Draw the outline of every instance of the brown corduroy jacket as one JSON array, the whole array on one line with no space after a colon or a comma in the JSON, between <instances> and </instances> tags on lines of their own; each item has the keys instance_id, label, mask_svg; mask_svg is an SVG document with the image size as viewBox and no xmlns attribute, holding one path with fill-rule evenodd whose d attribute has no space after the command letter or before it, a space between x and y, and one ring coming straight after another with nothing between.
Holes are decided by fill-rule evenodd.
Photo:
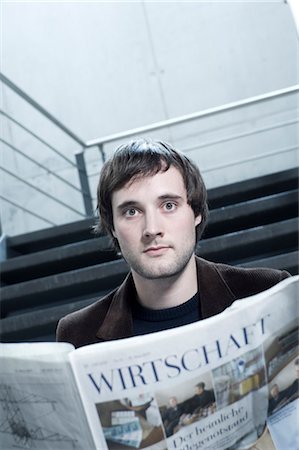
<instances>
[{"instance_id":1,"label":"brown corduroy jacket","mask_svg":"<svg viewBox=\"0 0 299 450\"><path fill-rule=\"evenodd\" d=\"M59 321L57 329L57 341L69 342L77 348L85 345L133 336L133 322L131 308L132 300L136 295L133 279L130 273L119 288L110 293L98 301L80 310L74 312L66 316ZM290 275L286 272L272 269L258 268L248 269L210 262L201 258L196 257L198 284L198 289L200 297L200 316L204 319L222 312L236 300L256 294L271 287Z\"/></svg>"}]
</instances>

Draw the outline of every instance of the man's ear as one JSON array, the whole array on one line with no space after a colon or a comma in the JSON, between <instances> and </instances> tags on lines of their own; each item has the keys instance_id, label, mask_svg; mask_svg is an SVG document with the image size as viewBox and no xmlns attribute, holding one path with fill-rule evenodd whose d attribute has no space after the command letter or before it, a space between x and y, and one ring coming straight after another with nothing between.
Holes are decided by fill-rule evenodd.
<instances>
[{"instance_id":1,"label":"man's ear","mask_svg":"<svg viewBox=\"0 0 299 450\"><path fill-rule=\"evenodd\" d=\"M117 239L117 237L114 229L111 229L111 233L113 236L113 237Z\"/></svg>"},{"instance_id":2,"label":"man's ear","mask_svg":"<svg viewBox=\"0 0 299 450\"><path fill-rule=\"evenodd\" d=\"M196 217L195 218L195 226L199 225L202 221L202 215L200 214Z\"/></svg>"}]
</instances>

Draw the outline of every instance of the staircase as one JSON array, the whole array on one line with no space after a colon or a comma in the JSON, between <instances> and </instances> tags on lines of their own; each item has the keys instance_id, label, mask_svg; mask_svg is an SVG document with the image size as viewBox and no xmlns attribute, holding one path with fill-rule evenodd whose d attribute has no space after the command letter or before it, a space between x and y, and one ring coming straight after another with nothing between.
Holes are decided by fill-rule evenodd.
<instances>
[{"instance_id":1,"label":"staircase","mask_svg":"<svg viewBox=\"0 0 299 450\"><path fill-rule=\"evenodd\" d=\"M57 322L63 315L90 304L119 285L128 272L128 265L112 249L106 236L95 237L91 230L95 219L87 219L78 222L13 237L7 237L7 259L1 264L1 281L2 285L0 334L2 342L33 341L54 341ZM210 211L208 226L196 249L198 255L216 262L222 262L245 267L269 267L288 270L293 275L298 273L298 169L286 171L210 190L208 194Z\"/></svg>"}]
</instances>

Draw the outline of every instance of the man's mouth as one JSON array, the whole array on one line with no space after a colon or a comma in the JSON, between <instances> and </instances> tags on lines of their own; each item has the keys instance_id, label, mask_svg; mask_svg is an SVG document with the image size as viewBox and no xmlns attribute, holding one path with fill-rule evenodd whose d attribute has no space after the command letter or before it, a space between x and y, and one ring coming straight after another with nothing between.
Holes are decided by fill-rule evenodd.
<instances>
[{"instance_id":1,"label":"man's mouth","mask_svg":"<svg viewBox=\"0 0 299 450\"><path fill-rule=\"evenodd\" d=\"M156 255L164 254L170 247L168 246L152 246L148 248L143 252L149 255L155 256Z\"/></svg>"}]
</instances>

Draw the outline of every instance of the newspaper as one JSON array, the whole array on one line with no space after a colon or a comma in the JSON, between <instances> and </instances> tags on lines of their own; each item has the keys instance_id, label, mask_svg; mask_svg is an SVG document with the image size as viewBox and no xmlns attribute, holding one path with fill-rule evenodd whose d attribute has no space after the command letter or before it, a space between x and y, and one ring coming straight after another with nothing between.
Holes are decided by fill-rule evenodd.
<instances>
[{"instance_id":1,"label":"newspaper","mask_svg":"<svg viewBox=\"0 0 299 450\"><path fill-rule=\"evenodd\" d=\"M257 295L235 302L221 314L186 326L142 336L91 345L74 350L71 345L62 343L0 344L0 441L2 449L26 448L51 449L117 450L126 449L172 450L247 449L255 444L263 432L267 422L277 450L299 449L297 428L299 363L298 348L298 303L299 275L285 280L272 288Z\"/></svg>"}]
</instances>

